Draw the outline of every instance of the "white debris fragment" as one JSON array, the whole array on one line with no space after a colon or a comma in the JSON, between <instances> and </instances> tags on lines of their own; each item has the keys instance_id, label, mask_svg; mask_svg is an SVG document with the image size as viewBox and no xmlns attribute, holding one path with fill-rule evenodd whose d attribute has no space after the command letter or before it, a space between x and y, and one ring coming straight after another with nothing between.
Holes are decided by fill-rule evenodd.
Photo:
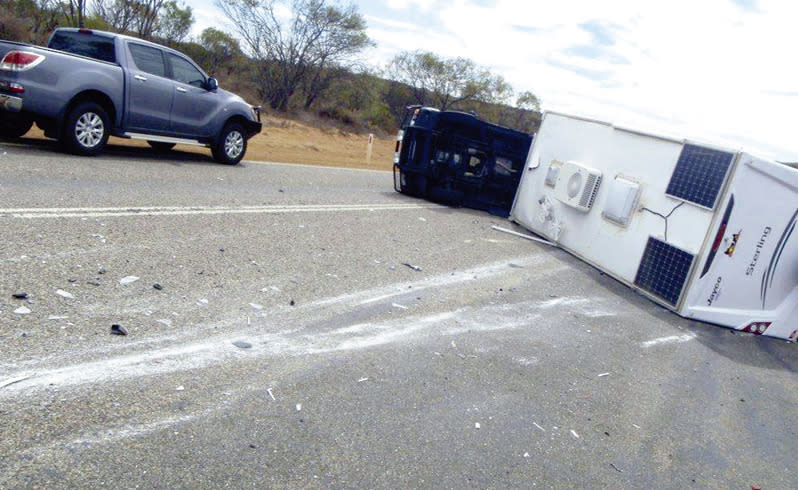
<instances>
[{"instance_id":1,"label":"white debris fragment","mask_svg":"<svg viewBox=\"0 0 798 490\"><path fill-rule=\"evenodd\" d=\"M273 394L271 388L269 388L268 387L267 392L273 401L276 401L276 399Z\"/></svg>"},{"instance_id":2,"label":"white debris fragment","mask_svg":"<svg viewBox=\"0 0 798 490\"><path fill-rule=\"evenodd\" d=\"M531 455L527 452L525 452L523 456L525 458L529 458L530 456Z\"/></svg>"},{"instance_id":3,"label":"white debris fragment","mask_svg":"<svg viewBox=\"0 0 798 490\"><path fill-rule=\"evenodd\" d=\"M636 424L632 424L633 426L634 427L638 429L642 429L641 428L640 426Z\"/></svg>"},{"instance_id":4,"label":"white debris fragment","mask_svg":"<svg viewBox=\"0 0 798 490\"><path fill-rule=\"evenodd\" d=\"M409 308L405 306L397 303L392 303L392 307L401 309L406 310Z\"/></svg>"},{"instance_id":5,"label":"white debris fragment","mask_svg":"<svg viewBox=\"0 0 798 490\"><path fill-rule=\"evenodd\" d=\"M157 322L166 326L170 326L172 325L172 321L169 319L158 319Z\"/></svg>"},{"instance_id":6,"label":"white debris fragment","mask_svg":"<svg viewBox=\"0 0 798 490\"><path fill-rule=\"evenodd\" d=\"M533 421L533 425L539 429L544 432L546 432L544 428L538 424L534 422Z\"/></svg>"},{"instance_id":7,"label":"white debris fragment","mask_svg":"<svg viewBox=\"0 0 798 490\"><path fill-rule=\"evenodd\" d=\"M68 319L68 316L62 316L52 315L48 317L48 320L61 320Z\"/></svg>"},{"instance_id":8,"label":"white debris fragment","mask_svg":"<svg viewBox=\"0 0 798 490\"><path fill-rule=\"evenodd\" d=\"M259 311L263 309L263 306L259 304L255 303L249 303L249 305L252 309L257 310Z\"/></svg>"},{"instance_id":9,"label":"white debris fragment","mask_svg":"<svg viewBox=\"0 0 798 490\"><path fill-rule=\"evenodd\" d=\"M358 378L358 382L364 382L369 380L369 378L368 377L364 377L359 379Z\"/></svg>"},{"instance_id":10,"label":"white debris fragment","mask_svg":"<svg viewBox=\"0 0 798 490\"><path fill-rule=\"evenodd\" d=\"M572 430L570 430L570 432L574 438L579 439L580 437L576 431Z\"/></svg>"},{"instance_id":11,"label":"white debris fragment","mask_svg":"<svg viewBox=\"0 0 798 490\"><path fill-rule=\"evenodd\" d=\"M608 372L604 373L598 374L598 377L603 377L611 375L609 374L611 373Z\"/></svg>"},{"instance_id":12,"label":"white debris fragment","mask_svg":"<svg viewBox=\"0 0 798 490\"><path fill-rule=\"evenodd\" d=\"M127 276L120 279L119 282L122 285L127 285L139 280L139 277L135 276Z\"/></svg>"},{"instance_id":13,"label":"white debris fragment","mask_svg":"<svg viewBox=\"0 0 798 490\"><path fill-rule=\"evenodd\" d=\"M302 404L301 403L297 403L296 405L296 409L298 412L301 411L302 407Z\"/></svg>"},{"instance_id":14,"label":"white debris fragment","mask_svg":"<svg viewBox=\"0 0 798 490\"><path fill-rule=\"evenodd\" d=\"M74 299L74 295L66 291L59 289L55 291L55 293L60 296L67 299Z\"/></svg>"},{"instance_id":15,"label":"white debris fragment","mask_svg":"<svg viewBox=\"0 0 798 490\"><path fill-rule=\"evenodd\" d=\"M31 313L32 311L28 308L25 306L21 306L13 311L15 312L13 313L20 315L26 315Z\"/></svg>"},{"instance_id":16,"label":"white debris fragment","mask_svg":"<svg viewBox=\"0 0 798 490\"><path fill-rule=\"evenodd\" d=\"M273 285L271 286L262 288L260 291L263 292L268 292L270 291L279 292L282 290L278 287Z\"/></svg>"},{"instance_id":17,"label":"white debris fragment","mask_svg":"<svg viewBox=\"0 0 798 490\"><path fill-rule=\"evenodd\" d=\"M419 219L418 217L419 221L426 222L427 220L423 217L419 217Z\"/></svg>"},{"instance_id":18,"label":"white debris fragment","mask_svg":"<svg viewBox=\"0 0 798 490\"><path fill-rule=\"evenodd\" d=\"M208 299L202 298L197 301L197 305L201 306L206 305L209 303Z\"/></svg>"},{"instance_id":19,"label":"white debris fragment","mask_svg":"<svg viewBox=\"0 0 798 490\"><path fill-rule=\"evenodd\" d=\"M480 429L481 427L480 423L476 422L478 423L475 423L475 429Z\"/></svg>"},{"instance_id":20,"label":"white debris fragment","mask_svg":"<svg viewBox=\"0 0 798 490\"><path fill-rule=\"evenodd\" d=\"M183 391L185 390L184 386L181 385L175 388L176 391Z\"/></svg>"}]
</instances>

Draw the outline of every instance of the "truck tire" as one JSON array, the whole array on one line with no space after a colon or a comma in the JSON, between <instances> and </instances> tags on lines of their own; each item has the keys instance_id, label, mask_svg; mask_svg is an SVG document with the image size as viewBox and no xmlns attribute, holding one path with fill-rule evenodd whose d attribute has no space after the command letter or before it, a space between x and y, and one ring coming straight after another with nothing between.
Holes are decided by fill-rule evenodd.
<instances>
[{"instance_id":1,"label":"truck tire","mask_svg":"<svg viewBox=\"0 0 798 490\"><path fill-rule=\"evenodd\" d=\"M175 145L175 143L164 142L152 141L146 141L156 152L166 152L172 149Z\"/></svg>"},{"instance_id":2,"label":"truck tire","mask_svg":"<svg viewBox=\"0 0 798 490\"><path fill-rule=\"evenodd\" d=\"M226 125L220 134L216 142L212 147L212 153L215 160L221 164L236 165L243 157L247 148L247 141L246 134L243 128L240 124L232 122Z\"/></svg>"},{"instance_id":3,"label":"truck tire","mask_svg":"<svg viewBox=\"0 0 798 490\"><path fill-rule=\"evenodd\" d=\"M25 134L31 129L33 122L32 120L26 117L11 113L4 113L0 112L0 138L7 139L14 139L19 138Z\"/></svg>"},{"instance_id":4,"label":"truck tire","mask_svg":"<svg viewBox=\"0 0 798 490\"><path fill-rule=\"evenodd\" d=\"M89 156L97 155L102 151L109 137L109 120L105 111L100 105L93 102L82 102L72 109L66 118L63 135L63 142L66 149L75 154Z\"/></svg>"}]
</instances>

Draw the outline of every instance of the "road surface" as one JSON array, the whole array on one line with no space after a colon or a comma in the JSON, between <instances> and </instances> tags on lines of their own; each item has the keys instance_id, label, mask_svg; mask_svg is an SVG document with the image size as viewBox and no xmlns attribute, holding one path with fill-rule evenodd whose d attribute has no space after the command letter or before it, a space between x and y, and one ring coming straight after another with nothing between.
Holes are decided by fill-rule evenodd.
<instances>
[{"instance_id":1,"label":"road surface","mask_svg":"<svg viewBox=\"0 0 798 490\"><path fill-rule=\"evenodd\" d=\"M171 488L752 488L798 488L798 352L795 345L681 319L561 250L492 230L493 224L522 231L505 220L481 212L444 207L394 193L391 173L250 162L233 167L217 165L207 156L178 151L159 156L146 149L112 147L100 158L79 158L56 152L53 142L0 143L0 488L58 487ZM129 335L111 335L115 323Z\"/></svg>"}]
</instances>

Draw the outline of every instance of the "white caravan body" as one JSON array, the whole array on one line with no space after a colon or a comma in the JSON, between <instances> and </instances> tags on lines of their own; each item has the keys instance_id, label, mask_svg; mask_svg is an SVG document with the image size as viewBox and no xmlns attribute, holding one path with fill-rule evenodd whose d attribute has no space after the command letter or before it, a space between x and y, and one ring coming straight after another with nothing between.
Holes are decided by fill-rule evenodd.
<instances>
[{"instance_id":1,"label":"white caravan body","mask_svg":"<svg viewBox=\"0 0 798 490\"><path fill-rule=\"evenodd\" d=\"M652 135L601 122L547 111L531 148L511 213L511 219L534 232L547 237L566 250L682 316L746 331L795 341L798 334L798 169L733 150Z\"/></svg>"}]
</instances>

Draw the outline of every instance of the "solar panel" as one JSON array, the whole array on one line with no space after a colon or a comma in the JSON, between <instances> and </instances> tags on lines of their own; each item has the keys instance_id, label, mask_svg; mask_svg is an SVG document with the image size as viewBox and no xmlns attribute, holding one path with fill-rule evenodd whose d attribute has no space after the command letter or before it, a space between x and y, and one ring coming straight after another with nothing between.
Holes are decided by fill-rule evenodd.
<instances>
[{"instance_id":1,"label":"solar panel","mask_svg":"<svg viewBox=\"0 0 798 490\"><path fill-rule=\"evenodd\" d=\"M671 305L676 306L689 273L693 261L694 255L661 241L653 237L649 237L635 280L635 285L648 292L661 298Z\"/></svg>"},{"instance_id":2,"label":"solar panel","mask_svg":"<svg viewBox=\"0 0 798 490\"><path fill-rule=\"evenodd\" d=\"M732 153L686 144L683 148L665 193L711 209L715 206L716 200L723 184L734 156Z\"/></svg>"}]
</instances>

